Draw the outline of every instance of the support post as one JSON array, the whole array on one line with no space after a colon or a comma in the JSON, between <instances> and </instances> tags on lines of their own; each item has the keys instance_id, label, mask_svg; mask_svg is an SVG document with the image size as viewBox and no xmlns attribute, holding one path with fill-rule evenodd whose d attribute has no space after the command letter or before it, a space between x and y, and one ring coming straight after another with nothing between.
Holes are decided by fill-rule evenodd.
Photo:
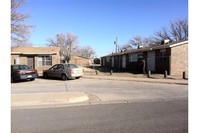
<instances>
[{"instance_id":1,"label":"support post","mask_svg":"<svg viewBox=\"0 0 199 133\"><path fill-rule=\"evenodd\" d=\"M186 74L184 70L183 73L183 79L186 79Z\"/></svg>"},{"instance_id":2,"label":"support post","mask_svg":"<svg viewBox=\"0 0 199 133\"><path fill-rule=\"evenodd\" d=\"M165 71L164 74L164 78L167 78L167 71Z\"/></svg>"},{"instance_id":3,"label":"support post","mask_svg":"<svg viewBox=\"0 0 199 133\"><path fill-rule=\"evenodd\" d=\"M99 74L97 69L96 71L96 75L98 75Z\"/></svg>"},{"instance_id":4,"label":"support post","mask_svg":"<svg viewBox=\"0 0 199 133\"><path fill-rule=\"evenodd\" d=\"M150 69L147 73L147 77L150 78L151 74L151 73Z\"/></svg>"},{"instance_id":5,"label":"support post","mask_svg":"<svg viewBox=\"0 0 199 133\"><path fill-rule=\"evenodd\" d=\"M112 69L110 72L110 75L114 74L113 73Z\"/></svg>"}]
</instances>

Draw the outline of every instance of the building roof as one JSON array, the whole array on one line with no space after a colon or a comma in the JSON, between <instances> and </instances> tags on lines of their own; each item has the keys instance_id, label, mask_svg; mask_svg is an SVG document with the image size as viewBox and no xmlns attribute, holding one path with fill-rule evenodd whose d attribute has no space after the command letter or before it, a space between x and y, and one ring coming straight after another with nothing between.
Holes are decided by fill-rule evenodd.
<instances>
[{"instance_id":1,"label":"building roof","mask_svg":"<svg viewBox=\"0 0 199 133\"><path fill-rule=\"evenodd\" d=\"M151 51L159 49L171 48L174 47L186 44L188 43L188 40L184 41L182 41L170 43L161 45L159 44L160 45L148 46L138 49L134 49L122 52L109 54L110 55L102 56L105 57L114 56L128 54L138 53L142 52Z\"/></svg>"},{"instance_id":2,"label":"building roof","mask_svg":"<svg viewBox=\"0 0 199 133\"><path fill-rule=\"evenodd\" d=\"M32 53L24 52L11 52L11 55L55 55L58 53L54 52L30 52Z\"/></svg>"}]
</instances>

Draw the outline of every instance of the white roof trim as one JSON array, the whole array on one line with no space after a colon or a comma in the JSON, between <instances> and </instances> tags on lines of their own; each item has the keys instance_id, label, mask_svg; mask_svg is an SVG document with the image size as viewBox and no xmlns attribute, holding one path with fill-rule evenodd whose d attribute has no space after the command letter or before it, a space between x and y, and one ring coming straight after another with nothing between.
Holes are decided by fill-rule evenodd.
<instances>
[{"instance_id":1,"label":"white roof trim","mask_svg":"<svg viewBox=\"0 0 199 133\"><path fill-rule=\"evenodd\" d=\"M11 54L22 54L22 52L11 52Z\"/></svg>"},{"instance_id":2,"label":"white roof trim","mask_svg":"<svg viewBox=\"0 0 199 133\"><path fill-rule=\"evenodd\" d=\"M188 41L184 41L182 42L170 45L170 47L174 47L177 46L188 43Z\"/></svg>"}]
</instances>

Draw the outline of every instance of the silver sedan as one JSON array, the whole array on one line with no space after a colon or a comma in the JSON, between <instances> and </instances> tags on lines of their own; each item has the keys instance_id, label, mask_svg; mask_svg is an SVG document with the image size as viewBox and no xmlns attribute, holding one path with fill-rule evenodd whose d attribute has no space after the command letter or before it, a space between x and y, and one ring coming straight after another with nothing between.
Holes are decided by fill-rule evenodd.
<instances>
[{"instance_id":1,"label":"silver sedan","mask_svg":"<svg viewBox=\"0 0 199 133\"><path fill-rule=\"evenodd\" d=\"M78 78L82 77L83 73L83 69L74 64L55 64L55 65L48 69L49 70L44 70L43 73L43 77L46 78L51 78L49 77L56 78L61 78L62 80L73 79L80 79Z\"/></svg>"}]
</instances>

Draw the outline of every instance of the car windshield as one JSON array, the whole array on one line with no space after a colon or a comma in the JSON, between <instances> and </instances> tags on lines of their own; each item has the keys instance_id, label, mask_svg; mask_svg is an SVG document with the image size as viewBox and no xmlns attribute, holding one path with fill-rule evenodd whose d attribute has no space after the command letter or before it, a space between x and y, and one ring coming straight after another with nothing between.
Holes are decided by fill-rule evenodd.
<instances>
[{"instance_id":1,"label":"car windshield","mask_svg":"<svg viewBox=\"0 0 199 133\"><path fill-rule=\"evenodd\" d=\"M14 69L12 70L20 70L25 69L29 69L31 68L25 65L15 65L11 67Z\"/></svg>"}]
</instances>

